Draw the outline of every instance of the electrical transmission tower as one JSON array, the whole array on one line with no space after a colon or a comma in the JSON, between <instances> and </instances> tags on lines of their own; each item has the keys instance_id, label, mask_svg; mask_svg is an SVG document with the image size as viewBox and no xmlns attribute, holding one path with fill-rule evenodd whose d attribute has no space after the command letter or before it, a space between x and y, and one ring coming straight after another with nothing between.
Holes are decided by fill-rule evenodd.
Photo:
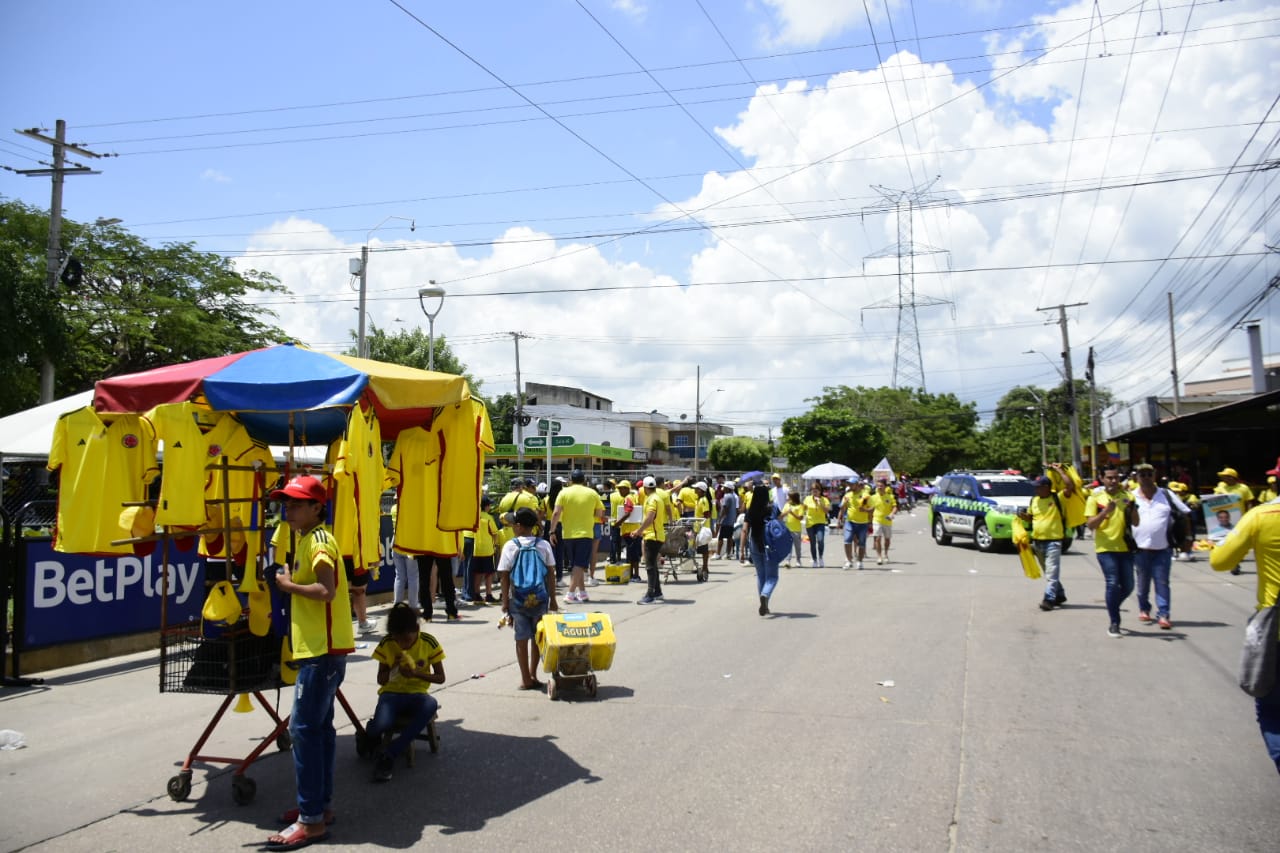
<instances>
[{"instance_id":1,"label":"electrical transmission tower","mask_svg":"<svg viewBox=\"0 0 1280 853\"><path fill-rule=\"evenodd\" d=\"M864 209L863 213L896 212L897 242L864 258L863 269L865 274L867 260L897 257L897 296L864 306L863 311L884 308L897 308L898 314L892 381L892 388L904 387L926 389L916 314L916 308L945 304L955 306L951 301L927 296L916 296L914 276L915 271L914 258L918 255L948 253L948 250L913 242L913 211L924 202L945 201L945 196L930 193L931 187L939 180L940 176L909 190L897 190L875 185L871 187L884 197L885 202Z\"/></svg>"}]
</instances>

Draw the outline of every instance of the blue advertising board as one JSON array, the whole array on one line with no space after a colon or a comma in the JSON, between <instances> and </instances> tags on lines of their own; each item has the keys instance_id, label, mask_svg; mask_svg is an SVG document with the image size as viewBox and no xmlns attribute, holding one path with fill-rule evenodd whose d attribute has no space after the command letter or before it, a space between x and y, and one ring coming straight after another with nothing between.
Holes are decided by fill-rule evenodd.
<instances>
[{"instance_id":1,"label":"blue advertising board","mask_svg":"<svg viewBox=\"0 0 1280 853\"><path fill-rule=\"evenodd\" d=\"M119 555L106 557L56 552L48 538L26 539L26 589L22 649L28 649L153 630L158 631L161 623L162 567L161 548L147 556ZM194 547L179 551L171 543L168 556L167 621L170 626L199 618L206 594L203 562ZM382 517L380 535L381 567L378 578L366 587L371 594L392 590L394 572L390 559L392 530L389 517Z\"/></svg>"}]
</instances>

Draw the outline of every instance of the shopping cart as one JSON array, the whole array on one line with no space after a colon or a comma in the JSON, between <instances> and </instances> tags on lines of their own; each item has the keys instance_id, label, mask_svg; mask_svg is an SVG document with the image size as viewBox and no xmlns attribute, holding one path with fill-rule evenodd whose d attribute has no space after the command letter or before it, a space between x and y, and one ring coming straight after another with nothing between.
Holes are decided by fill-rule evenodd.
<instances>
[{"instance_id":1,"label":"shopping cart","mask_svg":"<svg viewBox=\"0 0 1280 853\"><path fill-rule=\"evenodd\" d=\"M680 571L684 566L685 561L692 561L694 574L698 582L706 581L710 573L703 570L698 564L695 551L695 530L699 520L694 518L679 518L668 523L665 532L665 538L659 551L660 567L664 580L678 581Z\"/></svg>"}]
</instances>

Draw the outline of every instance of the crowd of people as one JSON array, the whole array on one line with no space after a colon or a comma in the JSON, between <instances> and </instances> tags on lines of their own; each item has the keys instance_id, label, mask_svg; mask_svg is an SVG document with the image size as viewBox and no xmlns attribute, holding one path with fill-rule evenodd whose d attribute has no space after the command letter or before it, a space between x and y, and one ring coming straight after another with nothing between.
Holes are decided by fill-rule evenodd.
<instances>
[{"instance_id":1,"label":"crowd of people","mask_svg":"<svg viewBox=\"0 0 1280 853\"><path fill-rule=\"evenodd\" d=\"M1021 518L1031 526L1031 541L1046 584L1039 608L1049 612L1068 601L1059 573L1062 544L1082 519L1084 527L1092 531L1097 562L1103 576L1109 638L1122 638L1121 605L1136 591L1139 622L1172 630L1171 567L1177 553L1190 556L1194 532L1192 522L1195 490L1175 472L1172 477L1162 477L1151 463L1139 463L1126 473L1115 467L1104 468L1100 481L1085 486L1065 466L1054 463L1036 481L1036 494ZM1257 564L1256 606L1259 613L1276 607L1280 592L1280 499L1275 491L1280 459L1275 468L1266 472L1268 486L1256 495L1231 466L1219 471L1213 494L1233 496L1238 515L1226 510L1214 514L1225 535L1209 552L1212 569L1240 574L1239 563L1251 549ZM1271 621L1271 636L1262 638L1261 647L1270 649L1270 656L1263 659L1261 685L1250 693L1255 697L1257 720L1268 752L1280 772L1280 640Z\"/></svg>"}]
</instances>

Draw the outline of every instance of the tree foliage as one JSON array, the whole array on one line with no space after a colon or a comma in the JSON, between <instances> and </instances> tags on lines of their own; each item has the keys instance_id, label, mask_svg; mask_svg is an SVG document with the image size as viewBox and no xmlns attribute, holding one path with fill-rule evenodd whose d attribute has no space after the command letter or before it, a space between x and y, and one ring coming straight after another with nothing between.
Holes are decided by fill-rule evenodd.
<instances>
[{"instance_id":1,"label":"tree foliage","mask_svg":"<svg viewBox=\"0 0 1280 853\"><path fill-rule=\"evenodd\" d=\"M156 248L118 226L89 226L65 219L62 231L62 251L82 264L83 276L75 287L60 285L54 290L47 285L46 251L49 215L19 202L0 199L0 277L6 284L0 306L0 355L5 356L9 380L0 389L0 412L16 411L37 403L40 366L46 354L53 360L56 373L55 394L59 397L88 389L98 379L280 343L289 338L270 322L275 315L246 301L255 295L285 291L269 273L237 271L226 257L196 251L192 243L172 243Z\"/></svg>"},{"instance_id":2,"label":"tree foliage","mask_svg":"<svg viewBox=\"0 0 1280 853\"><path fill-rule=\"evenodd\" d=\"M712 468L721 471L748 471L754 469L769 470L770 456L767 445L763 442L744 436L714 439L707 449L707 458Z\"/></svg>"},{"instance_id":3,"label":"tree foliage","mask_svg":"<svg viewBox=\"0 0 1280 853\"><path fill-rule=\"evenodd\" d=\"M504 393L490 400L486 400L487 407L495 442L501 444L509 444L514 443L514 421L516 410L516 396L512 393Z\"/></svg>"},{"instance_id":4,"label":"tree foliage","mask_svg":"<svg viewBox=\"0 0 1280 853\"><path fill-rule=\"evenodd\" d=\"M420 328L399 331L393 334L371 323L365 336L370 359L428 371L431 361L431 336ZM467 381L474 395L479 396L482 382L468 373L466 367L451 350L444 335L436 335L434 343L434 366L436 372L463 376ZM357 330L350 330L350 336L353 341L358 341ZM356 355L356 347L347 350L346 355Z\"/></svg>"},{"instance_id":5,"label":"tree foliage","mask_svg":"<svg viewBox=\"0 0 1280 853\"><path fill-rule=\"evenodd\" d=\"M805 414L785 420L782 426L783 432L779 449L788 460L792 470L801 471L826 461L838 462L853 467L870 467L885 454L889 444L889 438L880 426L866 419L852 415L845 409L820 404Z\"/></svg>"},{"instance_id":6,"label":"tree foliage","mask_svg":"<svg viewBox=\"0 0 1280 853\"><path fill-rule=\"evenodd\" d=\"M999 468L1015 468L1026 473L1040 471L1042 466L1040 421L1043 416L1045 426L1044 453L1049 461L1066 461L1071 459L1069 400L1066 383L1061 383L1052 389L1042 389L1035 386L1014 386L999 400L992 422L983 434L973 464L980 467ZM1076 404L1082 447L1089 445L1091 412L1087 382L1076 380ZM1097 406L1100 410L1111 404L1112 395L1107 389L1097 389Z\"/></svg>"},{"instance_id":7,"label":"tree foliage","mask_svg":"<svg viewBox=\"0 0 1280 853\"><path fill-rule=\"evenodd\" d=\"M975 403L963 403L953 394L932 394L916 389L874 388L838 386L825 388L808 415L784 423L783 448L795 468L806 462L841 461L859 470L869 468L886 455L896 471L917 474L946 471L971 457L977 448L977 412ZM855 452L848 443L810 441L804 429L809 416L833 430L829 438L837 439L846 434L838 425L850 422L867 424L878 429L884 439L879 443L869 439ZM788 427L794 420L801 433L795 440L790 437ZM804 457L791 457L792 440Z\"/></svg>"}]
</instances>

